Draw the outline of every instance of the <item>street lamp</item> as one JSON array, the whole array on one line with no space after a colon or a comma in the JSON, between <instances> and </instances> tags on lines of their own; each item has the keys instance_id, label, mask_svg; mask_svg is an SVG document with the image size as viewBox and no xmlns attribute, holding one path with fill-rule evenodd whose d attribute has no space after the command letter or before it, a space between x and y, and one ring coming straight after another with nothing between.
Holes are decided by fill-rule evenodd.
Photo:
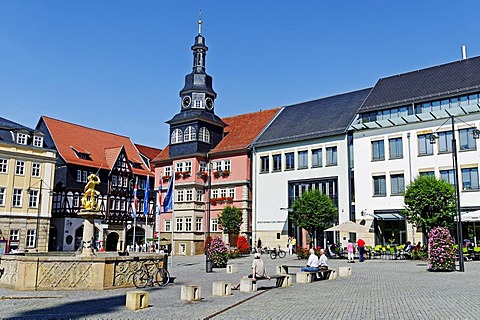
<instances>
[{"instance_id":1,"label":"street lamp","mask_svg":"<svg viewBox=\"0 0 480 320\"><path fill-rule=\"evenodd\" d=\"M456 142L455 127L455 115L450 115L451 125L452 139L451 143L452 145L452 156L454 175L454 184L456 200L457 226L457 233L459 264L459 271L464 272L463 240L463 235L461 214L460 203L460 196L458 174L458 155ZM475 127L468 126L474 130L472 130L473 138L477 140L480 136L480 130ZM430 137L430 143L435 144L437 138L438 140L438 135L434 132ZM446 123L448 119L442 125Z\"/></svg>"},{"instance_id":2,"label":"street lamp","mask_svg":"<svg viewBox=\"0 0 480 320\"><path fill-rule=\"evenodd\" d=\"M207 156L208 174L207 180L208 179L207 189L208 189L207 207L207 211L206 228L207 228L206 235L206 248L205 252L206 256L206 271L207 273L211 273L213 268L213 261L211 260L210 253L210 227L211 205L211 174L212 164L208 158L208 154Z\"/></svg>"}]
</instances>

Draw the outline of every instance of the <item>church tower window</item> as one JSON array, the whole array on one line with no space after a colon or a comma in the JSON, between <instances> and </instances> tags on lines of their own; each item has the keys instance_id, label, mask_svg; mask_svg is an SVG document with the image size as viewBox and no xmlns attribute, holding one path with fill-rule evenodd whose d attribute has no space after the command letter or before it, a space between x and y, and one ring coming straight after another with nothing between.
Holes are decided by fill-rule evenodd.
<instances>
[{"instance_id":1,"label":"church tower window","mask_svg":"<svg viewBox=\"0 0 480 320\"><path fill-rule=\"evenodd\" d=\"M171 142L172 144L179 143L183 142L183 135L181 130L179 129L175 129L172 133L171 138Z\"/></svg>"}]
</instances>

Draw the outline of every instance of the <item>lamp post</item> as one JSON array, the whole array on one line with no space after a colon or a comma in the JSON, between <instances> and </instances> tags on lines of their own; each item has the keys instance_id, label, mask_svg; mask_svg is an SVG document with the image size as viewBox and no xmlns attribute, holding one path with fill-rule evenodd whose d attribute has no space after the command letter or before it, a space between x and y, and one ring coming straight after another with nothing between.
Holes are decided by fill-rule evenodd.
<instances>
[{"instance_id":1,"label":"lamp post","mask_svg":"<svg viewBox=\"0 0 480 320\"><path fill-rule=\"evenodd\" d=\"M210 227L211 205L211 170L212 164L208 158L208 154L207 156L208 174L207 180L208 178L207 190L208 188L207 208L206 229L206 252L205 250L206 258L206 272L208 273L212 272L213 266L213 262L210 257Z\"/></svg>"},{"instance_id":2,"label":"lamp post","mask_svg":"<svg viewBox=\"0 0 480 320\"><path fill-rule=\"evenodd\" d=\"M38 252L38 244L40 219L41 211L42 197L43 179L40 179L40 186L38 195L37 208L36 226L35 233L35 247ZM27 190L27 193L31 195L33 191L30 186Z\"/></svg>"},{"instance_id":3,"label":"lamp post","mask_svg":"<svg viewBox=\"0 0 480 320\"><path fill-rule=\"evenodd\" d=\"M457 227L458 257L459 255L459 271L464 272L463 240L462 220L461 215L459 183L458 174L458 154L456 141L455 128L455 116L450 114L452 138L451 142L452 146L452 159L454 174L454 184L456 200ZM478 139L480 134L480 130L474 127L473 134L473 138ZM438 137L434 132L430 137L430 143L435 144Z\"/></svg>"}]
</instances>

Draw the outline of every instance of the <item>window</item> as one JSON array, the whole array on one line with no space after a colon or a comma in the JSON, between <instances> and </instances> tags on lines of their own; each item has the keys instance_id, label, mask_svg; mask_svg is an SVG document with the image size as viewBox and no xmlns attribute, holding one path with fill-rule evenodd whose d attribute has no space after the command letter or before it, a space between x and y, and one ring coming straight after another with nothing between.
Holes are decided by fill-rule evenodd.
<instances>
[{"instance_id":1,"label":"window","mask_svg":"<svg viewBox=\"0 0 480 320\"><path fill-rule=\"evenodd\" d=\"M218 198L218 189L212 189L212 193L211 197L214 198Z\"/></svg>"},{"instance_id":2,"label":"window","mask_svg":"<svg viewBox=\"0 0 480 320\"><path fill-rule=\"evenodd\" d=\"M32 163L32 176L35 177L40 177L40 172L41 164L39 163Z\"/></svg>"},{"instance_id":3,"label":"window","mask_svg":"<svg viewBox=\"0 0 480 320\"><path fill-rule=\"evenodd\" d=\"M43 137L39 136L34 136L33 141L33 146L38 147L42 147L43 145Z\"/></svg>"},{"instance_id":4,"label":"window","mask_svg":"<svg viewBox=\"0 0 480 320\"><path fill-rule=\"evenodd\" d=\"M191 189L187 189L186 192L186 201L193 201L193 190Z\"/></svg>"},{"instance_id":5,"label":"window","mask_svg":"<svg viewBox=\"0 0 480 320\"><path fill-rule=\"evenodd\" d=\"M405 190L404 174L397 174L396 175L392 175L390 176L391 182L391 194L394 195L402 195L402 194Z\"/></svg>"},{"instance_id":6,"label":"window","mask_svg":"<svg viewBox=\"0 0 480 320\"><path fill-rule=\"evenodd\" d=\"M29 193L29 208L37 208L38 206L39 194L39 190L30 190Z\"/></svg>"},{"instance_id":7,"label":"window","mask_svg":"<svg viewBox=\"0 0 480 320\"><path fill-rule=\"evenodd\" d=\"M286 153L285 156L285 170L291 170L295 169L294 153L293 152L291 153Z\"/></svg>"},{"instance_id":8,"label":"window","mask_svg":"<svg viewBox=\"0 0 480 320\"><path fill-rule=\"evenodd\" d=\"M332 166L337 165L337 147L327 147L326 150L327 157L326 161L326 165L328 166Z\"/></svg>"},{"instance_id":9,"label":"window","mask_svg":"<svg viewBox=\"0 0 480 320\"><path fill-rule=\"evenodd\" d=\"M164 223L164 228L165 226L164 230L167 232L170 232L171 230L171 220L165 220Z\"/></svg>"},{"instance_id":10,"label":"window","mask_svg":"<svg viewBox=\"0 0 480 320\"><path fill-rule=\"evenodd\" d=\"M17 136L17 143L19 144L26 145L27 143L27 135L22 133L18 133Z\"/></svg>"},{"instance_id":11,"label":"window","mask_svg":"<svg viewBox=\"0 0 480 320\"><path fill-rule=\"evenodd\" d=\"M454 185L455 181L455 177L454 170L452 169L450 170L441 170L440 173L440 178L448 182L453 185Z\"/></svg>"},{"instance_id":12,"label":"window","mask_svg":"<svg viewBox=\"0 0 480 320\"><path fill-rule=\"evenodd\" d=\"M207 164L205 162L201 161L200 163L199 161L199 172L206 172L208 171Z\"/></svg>"},{"instance_id":13,"label":"window","mask_svg":"<svg viewBox=\"0 0 480 320\"><path fill-rule=\"evenodd\" d=\"M0 187L0 206L4 206L5 204L6 188L4 187Z\"/></svg>"},{"instance_id":14,"label":"window","mask_svg":"<svg viewBox=\"0 0 480 320\"><path fill-rule=\"evenodd\" d=\"M308 151L299 151L298 154L298 169L303 169L308 168Z\"/></svg>"},{"instance_id":15,"label":"window","mask_svg":"<svg viewBox=\"0 0 480 320\"><path fill-rule=\"evenodd\" d=\"M176 218L176 231L183 231L183 218Z\"/></svg>"},{"instance_id":16,"label":"window","mask_svg":"<svg viewBox=\"0 0 480 320\"><path fill-rule=\"evenodd\" d=\"M261 158L260 156L261 168L260 172L263 173L268 173L269 171L269 156L262 156Z\"/></svg>"},{"instance_id":17,"label":"window","mask_svg":"<svg viewBox=\"0 0 480 320\"><path fill-rule=\"evenodd\" d=\"M230 188L229 191L229 197L233 198L232 199L232 200L235 199L235 188Z\"/></svg>"},{"instance_id":18,"label":"window","mask_svg":"<svg viewBox=\"0 0 480 320\"><path fill-rule=\"evenodd\" d=\"M171 142L172 144L179 143L183 142L183 135L181 130L179 129L174 129L171 135Z\"/></svg>"},{"instance_id":19,"label":"window","mask_svg":"<svg viewBox=\"0 0 480 320\"><path fill-rule=\"evenodd\" d=\"M459 130L460 136L460 150L476 150L476 141L473 137L474 128L469 128L467 129L463 129Z\"/></svg>"},{"instance_id":20,"label":"window","mask_svg":"<svg viewBox=\"0 0 480 320\"><path fill-rule=\"evenodd\" d=\"M78 182L82 182L82 170L77 170L77 176L76 181Z\"/></svg>"},{"instance_id":21,"label":"window","mask_svg":"<svg viewBox=\"0 0 480 320\"><path fill-rule=\"evenodd\" d=\"M438 133L439 147L439 152L442 153L452 152L452 132L450 131L448 132L440 132Z\"/></svg>"},{"instance_id":22,"label":"window","mask_svg":"<svg viewBox=\"0 0 480 320\"><path fill-rule=\"evenodd\" d=\"M183 163L181 162L177 162L175 165L175 171L178 172L182 172L183 170Z\"/></svg>"},{"instance_id":23,"label":"window","mask_svg":"<svg viewBox=\"0 0 480 320\"><path fill-rule=\"evenodd\" d=\"M17 160L16 163L16 167L15 174L18 175L24 175L25 169L25 161L19 160Z\"/></svg>"},{"instance_id":24,"label":"window","mask_svg":"<svg viewBox=\"0 0 480 320\"><path fill-rule=\"evenodd\" d=\"M194 108L202 108L202 101L198 100L195 100L194 103Z\"/></svg>"},{"instance_id":25,"label":"window","mask_svg":"<svg viewBox=\"0 0 480 320\"><path fill-rule=\"evenodd\" d=\"M203 190L196 190L196 201L200 202L203 201Z\"/></svg>"},{"instance_id":26,"label":"window","mask_svg":"<svg viewBox=\"0 0 480 320\"><path fill-rule=\"evenodd\" d=\"M393 139L389 139L390 159L399 159L403 158L403 147L402 138L391 138Z\"/></svg>"},{"instance_id":27,"label":"window","mask_svg":"<svg viewBox=\"0 0 480 320\"><path fill-rule=\"evenodd\" d=\"M196 231L202 231L202 220L204 219L197 217L196 220Z\"/></svg>"},{"instance_id":28,"label":"window","mask_svg":"<svg viewBox=\"0 0 480 320\"><path fill-rule=\"evenodd\" d=\"M26 247L34 247L35 245L36 234L36 230L34 229L29 229L28 231L27 229L26 243Z\"/></svg>"},{"instance_id":29,"label":"window","mask_svg":"<svg viewBox=\"0 0 480 320\"><path fill-rule=\"evenodd\" d=\"M279 154L272 156L273 162L273 171L280 171L282 168L282 162L281 155Z\"/></svg>"},{"instance_id":30,"label":"window","mask_svg":"<svg viewBox=\"0 0 480 320\"><path fill-rule=\"evenodd\" d=\"M8 161L9 160L1 158L3 159L0 159L0 173L7 173L8 171Z\"/></svg>"},{"instance_id":31,"label":"window","mask_svg":"<svg viewBox=\"0 0 480 320\"><path fill-rule=\"evenodd\" d=\"M322 167L323 163L322 154L322 149L315 149L313 150L312 151L312 167Z\"/></svg>"},{"instance_id":32,"label":"window","mask_svg":"<svg viewBox=\"0 0 480 320\"><path fill-rule=\"evenodd\" d=\"M168 167L164 167L164 176L169 177L171 176L172 167L170 166L166 166Z\"/></svg>"},{"instance_id":33,"label":"window","mask_svg":"<svg viewBox=\"0 0 480 320\"><path fill-rule=\"evenodd\" d=\"M116 175L112 175L111 180L112 182L112 186L117 186L117 177Z\"/></svg>"},{"instance_id":34,"label":"window","mask_svg":"<svg viewBox=\"0 0 480 320\"><path fill-rule=\"evenodd\" d=\"M184 140L185 142L189 141L193 141L196 140L196 129L192 126L188 126L185 131L184 136Z\"/></svg>"},{"instance_id":35,"label":"window","mask_svg":"<svg viewBox=\"0 0 480 320\"><path fill-rule=\"evenodd\" d=\"M181 202L184 201L184 190L177 190L177 201Z\"/></svg>"},{"instance_id":36,"label":"window","mask_svg":"<svg viewBox=\"0 0 480 320\"><path fill-rule=\"evenodd\" d=\"M225 171L229 171L230 173L231 169L231 160L224 160L223 163L223 170Z\"/></svg>"},{"instance_id":37,"label":"window","mask_svg":"<svg viewBox=\"0 0 480 320\"><path fill-rule=\"evenodd\" d=\"M19 241L20 235L20 234L18 229L11 229L10 231L10 235L9 240L12 241Z\"/></svg>"},{"instance_id":38,"label":"window","mask_svg":"<svg viewBox=\"0 0 480 320\"><path fill-rule=\"evenodd\" d=\"M373 177L374 189L374 196L386 196L386 179L384 175L382 176L377 176Z\"/></svg>"},{"instance_id":39,"label":"window","mask_svg":"<svg viewBox=\"0 0 480 320\"><path fill-rule=\"evenodd\" d=\"M423 135L418 135L418 153L420 156L427 155L432 155L433 153L433 144L430 143L430 140L431 134L425 134Z\"/></svg>"},{"instance_id":40,"label":"window","mask_svg":"<svg viewBox=\"0 0 480 320\"><path fill-rule=\"evenodd\" d=\"M422 171L424 172L419 172L419 175L422 176L435 176L435 175L434 171Z\"/></svg>"},{"instance_id":41,"label":"window","mask_svg":"<svg viewBox=\"0 0 480 320\"><path fill-rule=\"evenodd\" d=\"M192 231L192 218L188 217L189 218L185 218L185 231Z\"/></svg>"},{"instance_id":42,"label":"window","mask_svg":"<svg viewBox=\"0 0 480 320\"><path fill-rule=\"evenodd\" d=\"M82 171L82 182L87 182L88 174L88 172L86 171Z\"/></svg>"},{"instance_id":43,"label":"window","mask_svg":"<svg viewBox=\"0 0 480 320\"><path fill-rule=\"evenodd\" d=\"M463 190L479 190L478 168L467 168L461 170L462 174L462 182Z\"/></svg>"},{"instance_id":44,"label":"window","mask_svg":"<svg viewBox=\"0 0 480 320\"><path fill-rule=\"evenodd\" d=\"M201 127L199 130L199 140L205 142L209 143L210 141L210 134L207 128L205 127Z\"/></svg>"},{"instance_id":45,"label":"window","mask_svg":"<svg viewBox=\"0 0 480 320\"><path fill-rule=\"evenodd\" d=\"M211 222L211 231L213 232L217 232L218 230L218 219L212 219Z\"/></svg>"},{"instance_id":46,"label":"window","mask_svg":"<svg viewBox=\"0 0 480 320\"><path fill-rule=\"evenodd\" d=\"M191 172L192 170L192 162L190 161L186 161L184 164L184 166L183 171L187 172Z\"/></svg>"},{"instance_id":47,"label":"window","mask_svg":"<svg viewBox=\"0 0 480 320\"><path fill-rule=\"evenodd\" d=\"M21 207L22 203L22 196L23 190L21 189L16 189L16 187L13 191L12 205L15 207Z\"/></svg>"},{"instance_id":48,"label":"window","mask_svg":"<svg viewBox=\"0 0 480 320\"><path fill-rule=\"evenodd\" d=\"M384 145L384 141L382 140L378 141L373 141L371 142L372 146L372 160L375 161L385 160Z\"/></svg>"}]
</instances>

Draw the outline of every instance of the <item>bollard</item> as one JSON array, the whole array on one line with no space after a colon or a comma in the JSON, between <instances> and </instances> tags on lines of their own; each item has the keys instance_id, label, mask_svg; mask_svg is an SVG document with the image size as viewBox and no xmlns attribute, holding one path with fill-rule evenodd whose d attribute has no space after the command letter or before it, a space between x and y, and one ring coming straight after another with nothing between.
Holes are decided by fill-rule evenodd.
<instances>
[{"instance_id":1,"label":"bollard","mask_svg":"<svg viewBox=\"0 0 480 320\"><path fill-rule=\"evenodd\" d=\"M333 270L330 274L328 281L329 280L336 280L337 276L336 270Z\"/></svg>"},{"instance_id":2,"label":"bollard","mask_svg":"<svg viewBox=\"0 0 480 320\"><path fill-rule=\"evenodd\" d=\"M201 299L201 287L197 285L182 285L181 288L181 300L188 301L200 301Z\"/></svg>"},{"instance_id":3,"label":"bollard","mask_svg":"<svg viewBox=\"0 0 480 320\"><path fill-rule=\"evenodd\" d=\"M236 273L238 272L238 268L237 265L227 265L226 268L226 272L227 274Z\"/></svg>"},{"instance_id":4,"label":"bollard","mask_svg":"<svg viewBox=\"0 0 480 320\"><path fill-rule=\"evenodd\" d=\"M149 293L146 291L129 291L128 293L127 291L126 302L126 308L130 310L137 310L141 309L146 308L148 307L149 297Z\"/></svg>"},{"instance_id":5,"label":"bollard","mask_svg":"<svg viewBox=\"0 0 480 320\"><path fill-rule=\"evenodd\" d=\"M231 295L231 284L230 282L220 281L213 281L212 286L212 295L215 296L227 296Z\"/></svg>"},{"instance_id":6,"label":"bollard","mask_svg":"<svg viewBox=\"0 0 480 320\"><path fill-rule=\"evenodd\" d=\"M339 272L338 276L341 277L351 277L352 275L352 268L350 267L339 267Z\"/></svg>"}]
</instances>

